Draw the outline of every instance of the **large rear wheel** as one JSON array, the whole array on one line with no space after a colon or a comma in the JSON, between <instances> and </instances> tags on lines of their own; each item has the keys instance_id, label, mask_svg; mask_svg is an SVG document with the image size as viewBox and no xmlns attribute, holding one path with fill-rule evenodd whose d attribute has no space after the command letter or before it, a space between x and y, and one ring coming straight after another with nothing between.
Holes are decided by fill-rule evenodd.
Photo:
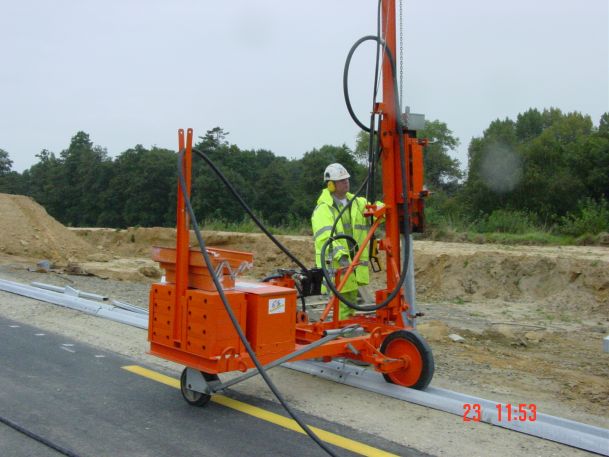
<instances>
[{"instance_id":1,"label":"large rear wheel","mask_svg":"<svg viewBox=\"0 0 609 457\"><path fill-rule=\"evenodd\" d=\"M407 362L406 366L393 372L383 374L386 381L395 384L415 389L424 390L430 383L434 373L435 366L432 351L427 342L416 331L398 330L388 335L382 343L380 351L385 355L391 358L403 359Z\"/></svg>"}]
</instances>

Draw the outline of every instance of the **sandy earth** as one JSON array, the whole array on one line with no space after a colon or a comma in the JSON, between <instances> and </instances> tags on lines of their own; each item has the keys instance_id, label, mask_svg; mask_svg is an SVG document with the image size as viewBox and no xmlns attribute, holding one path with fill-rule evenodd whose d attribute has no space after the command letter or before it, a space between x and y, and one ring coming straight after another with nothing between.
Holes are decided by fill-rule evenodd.
<instances>
[{"instance_id":1,"label":"sandy earth","mask_svg":"<svg viewBox=\"0 0 609 457\"><path fill-rule=\"evenodd\" d=\"M609 333L609 249L604 247L516 247L416 241L414 245L418 308L426 314L417 326L431 344L437 364L433 385L504 402L537 404L537 410L609 429L609 354L602 352L602 338ZM0 278L24 282L38 281L75 287L146 307L149 284L162 274L148 257L152 244L170 246L174 241L173 229L66 229L28 198L0 195ZM579 450L483 424L464 423L461 418L316 379L285 369L275 369L272 376L291 403L305 411L367 431L435 455L547 455L566 456L587 454ZM0 315L51 330L153 364L177 374L182 368L146 355L146 332L7 293L0 292ZM278 267L292 266L262 234L206 233L208 245L255 252L255 267L249 276L258 278ZM306 265L313 261L312 243L308 237L279 237ZM234 389L264 398L272 397L260 380L250 380ZM33 271L41 258L55 261L55 269L47 273ZM447 337L451 332L461 335L465 341L455 344ZM90 273L94 276L73 275L66 272ZM381 282L382 273L373 279L374 284Z\"/></svg>"}]
</instances>

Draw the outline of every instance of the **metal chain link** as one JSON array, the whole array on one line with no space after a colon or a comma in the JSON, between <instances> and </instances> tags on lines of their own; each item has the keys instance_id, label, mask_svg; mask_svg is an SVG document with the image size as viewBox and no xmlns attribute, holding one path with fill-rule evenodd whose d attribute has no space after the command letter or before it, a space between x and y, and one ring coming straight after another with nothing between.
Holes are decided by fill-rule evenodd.
<instances>
[{"instance_id":1,"label":"metal chain link","mask_svg":"<svg viewBox=\"0 0 609 457\"><path fill-rule=\"evenodd\" d=\"M400 92L399 94L400 106L403 110L403 96L404 98L403 89L403 72L404 74L403 65L404 60L403 55L404 54L403 47L403 0L399 0L399 47L400 45L399 54L400 67L399 84Z\"/></svg>"}]
</instances>

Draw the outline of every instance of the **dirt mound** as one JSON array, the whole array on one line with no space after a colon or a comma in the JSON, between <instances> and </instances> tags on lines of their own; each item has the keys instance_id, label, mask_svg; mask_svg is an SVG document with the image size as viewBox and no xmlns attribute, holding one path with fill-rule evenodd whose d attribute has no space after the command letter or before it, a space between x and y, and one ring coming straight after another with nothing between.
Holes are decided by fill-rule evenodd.
<instances>
[{"instance_id":1,"label":"dirt mound","mask_svg":"<svg viewBox=\"0 0 609 457\"><path fill-rule=\"evenodd\" d=\"M110 258L90 259L94 261L106 261L113 257L150 257L152 246L175 246L175 229L154 227L152 228L145 228L134 227L126 229L92 228L69 228L71 232L91 245L105 252ZM191 235L191 245L194 239Z\"/></svg>"},{"instance_id":2,"label":"dirt mound","mask_svg":"<svg viewBox=\"0 0 609 457\"><path fill-rule=\"evenodd\" d=\"M95 249L90 245L74 234L48 214L45 209L29 197L16 195L0 194L0 253L33 258L45 258L59 263L71 259L82 259L93 253Z\"/></svg>"},{"instance_id":3,"label":"dirt mound","mask_svg":"<svg viewBox=\"0 0 609 457\"><path fill-rule=\"evenodd\" d=\"M175 247L176 230L172 228L145 228L134 227L122 230L99 228L75 228L69 229L92 245L115 256L128 257L150 257L152 246ZM254 253L254 268L247 275L259 279L279 268L293 268L297 266L274 244L265 235L258 233L247 233L204 231L203 236L207 246ZM314 265L314 248L310 237L294 236L277 236L278 240L288 248L294 255L308 266ZM190 232L190 245L194 247L197 243L194 232Z\"/></svg>"},{"instance_id":4,"label":"dirt mound","mask_svg":"<svg viewBox=\"0 0 609 457\"><path fill-rule=\"evenodd\" d=\"M543 248L518 248L480 247L471 249L477 245L455 245L448 243L415 242L415 267L418 295L428 300L486 300L527 301L544 303L548 309L609 314L609 251L605 248L576 247L564 248L555 247Z\"/></svg>"},{"instance_id":5,"label":"dirt mound","mask_svg":"<svg viewBox=\"0 0 609 457\"><path fill-rule=\"evenodd\" d=\"M415 269L418 298L423 301L454 300L493 300L522 301L543 303L545 310L561 309L576 312L609 314L609 249L602 247L523 247L415 241ZM72 229L91 244L115 256L149 257L151 245L175 246L175 228L130 228L125 230L99 229ZM254 252L254 269L247 275L259 279L279 268L295 267L291 260L284 254L263 234L253 233L215 232L203 232L207 246ZM314 251L312 239L308 236L278 236L279 241L307 266L314 264ZM372 275L373 288L381 288L385 277L385 271ZM191 246L196 246L196 240L191 232Z\"/></svg>"}]
</instances>

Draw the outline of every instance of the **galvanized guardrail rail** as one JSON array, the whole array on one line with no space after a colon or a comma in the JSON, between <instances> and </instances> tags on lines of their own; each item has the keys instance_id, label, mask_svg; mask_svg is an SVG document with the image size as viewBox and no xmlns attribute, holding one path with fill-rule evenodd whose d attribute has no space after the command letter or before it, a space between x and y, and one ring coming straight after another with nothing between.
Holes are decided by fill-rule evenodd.
<instances>
[{"instance_id":1,"label":"galvanized guardrail rail","mask_svg":"<svg viewBox=\"0 0 609 457\"><path fill-rule=\"evenodd\" d=\"M147 330L148 324L148 315L142 314L127 310L100 302L86 299L75 296L34 287L24 284L0 279L0 290L55 304L87 313Z\"/></svg>"},{"instance_id":2,"label":"galvanized guardrail rail","mask_svg":"<svg viewBox=\"0 0 609 457\"><path fill-rule=\"evenodd\" d=\"M410 389L385 382L381 374L371 369L355 366L349 363L335 361L327 363L312 361L285 362L284 367L343 384L461 416L464 414L464 405L480 405L480 421L501 427L575 447L603 455L609 456L609 430L554 416L537 412L534 421L527 420L523 421L513 420L519 416L519 411L512 410L511 414L512 420L508 422L506 406L494 401L430 386L424 391ZM499 418L497 405L501 405L502 414ZM475 411L471 410L468 415L470 419L474 416Z\"/></svg>"}]
</instances>

